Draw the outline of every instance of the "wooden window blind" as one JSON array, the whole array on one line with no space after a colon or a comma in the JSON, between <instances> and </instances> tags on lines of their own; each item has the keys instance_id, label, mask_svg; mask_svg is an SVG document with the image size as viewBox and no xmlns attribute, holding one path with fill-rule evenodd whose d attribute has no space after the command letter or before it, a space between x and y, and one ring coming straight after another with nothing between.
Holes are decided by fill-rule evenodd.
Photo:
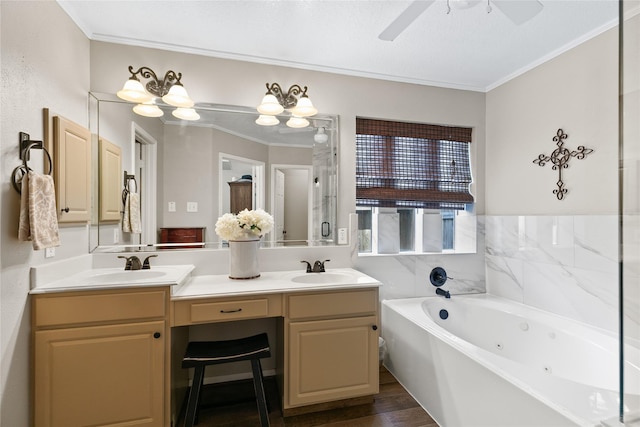
<instances>
[{"instance_id":1,"label":"wooden window blind","mask_svg":"<svg viewBox=\"0 0 640 427\"><path fill-rule=\"evenodd\" d=\"M358 206L423 208L442 209L464 209L464 205L475 201L469 191L469 186L472 181L470 159L471 128L434 125L356 118L356 197Z\"/></svg>"}]
</instances>

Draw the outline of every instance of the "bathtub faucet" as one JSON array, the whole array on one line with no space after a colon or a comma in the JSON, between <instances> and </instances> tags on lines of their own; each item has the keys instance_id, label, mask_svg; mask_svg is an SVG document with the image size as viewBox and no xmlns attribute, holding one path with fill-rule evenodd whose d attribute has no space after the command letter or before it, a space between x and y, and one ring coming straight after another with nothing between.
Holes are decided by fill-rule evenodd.
<instances>
[{"instance_id":1,"label":"bathtub faucet","mask_svg":"<svg viewBox=\"0 0 640 427\"><path fill-rule=\"evenodd\" d=\"M441 295L448 299L449 298L451 297L450 292L445 290L441 288L437 288L436 290L436 294L439 295Z\"/></svg>"}]
</instances>

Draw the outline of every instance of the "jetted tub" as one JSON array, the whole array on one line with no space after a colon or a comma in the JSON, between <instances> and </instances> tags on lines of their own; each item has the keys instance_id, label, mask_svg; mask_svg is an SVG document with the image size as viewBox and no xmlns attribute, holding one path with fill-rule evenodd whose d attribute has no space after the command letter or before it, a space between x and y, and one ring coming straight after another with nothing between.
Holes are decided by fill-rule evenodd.
<instances>
[{"instance_id":1,"label":"jetted tub","mask_svg":"<svg viewBox=\"0 0 640 427\"><path fill-rule=\"evenodd\" d=\"M494 426L600 426L603 420L618 419L618 339L615 334L501 298L485 294L473 295L387 300L382 303L383 334L387 347L385 366L442 427ZM625 399L633 399L635 405L639 396L640 373L637 366L626 365L627 384ZM637 353L639 349L630 347L624 350Z\"/></svg>"}]
</instances>

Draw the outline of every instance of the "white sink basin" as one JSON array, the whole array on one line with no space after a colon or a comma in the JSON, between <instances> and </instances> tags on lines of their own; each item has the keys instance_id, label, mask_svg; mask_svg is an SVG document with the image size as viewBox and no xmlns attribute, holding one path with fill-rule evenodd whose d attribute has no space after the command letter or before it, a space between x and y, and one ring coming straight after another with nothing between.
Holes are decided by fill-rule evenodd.
<instances>
[{"instance_id":1,"label":"white sink basin","mask_svg":"<svg viewBox=\"0 0 640 427\"><path fill-rule=\"evenodd\" d=\"M344 284L352 282L355 279L351 276L346 274L334 273L307 273L294 277L290 280L297 283L306 283L310 284L319 283L329 283Z\"/></svg>"}]
</instances>

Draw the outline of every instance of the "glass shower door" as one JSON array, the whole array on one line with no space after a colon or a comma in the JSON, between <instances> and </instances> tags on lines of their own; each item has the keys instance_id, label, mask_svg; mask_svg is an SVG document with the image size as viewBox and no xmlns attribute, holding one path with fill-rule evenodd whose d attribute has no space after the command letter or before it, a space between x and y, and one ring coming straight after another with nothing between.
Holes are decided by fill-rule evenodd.
<instances>
[{"instance_id":1,"label":"glass shower door","mask_svg":"<svg viewBox=\"0 0 640 427\"><path fill-rule=\"evenodd\" d=\"M620 370L620 420L627 426L640 426L640 332L640 3L636 0L621 0L620 31L620 173L619 177L620 189L620 227L619 231L620 241L619 249L620 253L620 353L621 357Z\"/></svg>"}]
</instances>

